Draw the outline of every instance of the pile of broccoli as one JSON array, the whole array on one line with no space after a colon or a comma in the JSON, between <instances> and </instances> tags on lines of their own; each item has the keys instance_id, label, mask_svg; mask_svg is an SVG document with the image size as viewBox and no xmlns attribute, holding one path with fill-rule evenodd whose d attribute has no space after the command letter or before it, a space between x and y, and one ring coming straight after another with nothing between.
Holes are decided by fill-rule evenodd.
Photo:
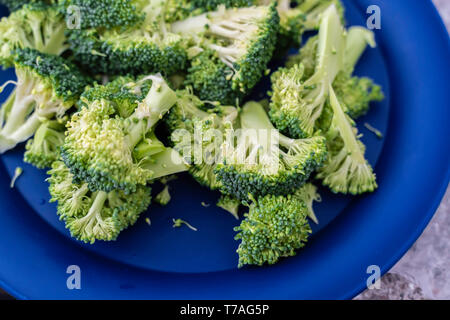
<instances>
[{"instance_id":1,"label":"pile of broccoli","mask_svg":"<svg viewBox=\"0 0 450 320\"><path fill-rule=\"evenodd\" d=\"M75 239L89 243L115 240L123 230L134 224L153 202L166 206L171 200L168 182L177 174L186 172L201 185L222 194L217 205L239 219L245 209L240 225L235 228L238 245L239 266L273 264L304 247L311 233L310 223L320 223L313 206L321 198L314 183L320 182L334 193L358 195L376 190L377 184L375 173L365 157L365 149L354 121L369 111L371 102L383 100L382 89L370 79L353 75L355 67L368 46L375 47L374 33L361 27L344 28L344 9L339 0L53 0L0 1L12 12L0 21L0 64L5 68L14 67L17 79L8 81L0 87L0 92L12 87L0 110L0 154L24 143L24 161L40 169L47 169L51 202L57 202L57 213ZM270 77L272 86L266 101L249 101L253 90L265 77ZM285 65L272 71L268 67L281 58L286 60ZM154 183L163 184L163 191L152 197ZM296 47L299 53L287 57L287 51Z\"/></svg>"}]
</instances>

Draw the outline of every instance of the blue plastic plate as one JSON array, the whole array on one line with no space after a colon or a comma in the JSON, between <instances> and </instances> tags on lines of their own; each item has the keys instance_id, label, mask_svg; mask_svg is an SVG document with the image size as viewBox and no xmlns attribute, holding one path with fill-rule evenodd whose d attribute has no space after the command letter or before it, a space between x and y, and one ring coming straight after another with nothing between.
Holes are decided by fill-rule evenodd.
<instances>
[{"instance_id":1,"label":"blue plastic plate","mask_svg":"<svg viewBox=\"0 0 450 320\"><path fill-rule=\"evenodd\" d=\"M320 299L351 298L365 288L368 265L379 265L383 274L402 256L424 229L435 211L448 184L450 175L449 122L450 118L448 74L450 70L450 45L449 38L434 7L427 1L390 1L360 0L345 2L348 25L365 25L367 6L375 4L381 7L382 29L376 32L379 48L367 51L357 69L358 74L371 77L383 87L387 100L373 106L369 115L360 121L360 130L368 147L367 156L377 172L380 189L373 194L355 198L333 195L321 188L323 201L315 207L321 224L313 226L314 234L306 248L295 257L283 260L274 266L260 268L248 267L238 271L233 227L239 224L232 216L214 206L218 195L200 187L185 174L171 184L173 200L165 209L154 204L141 218L136 225L123 233L116 242L85 245L71 239L62 222L57 219L55 206L49 202L45 173L22 163L23 149L19 148L1 157L0 172L0 286L18 298L39 299ZM81 268L81 290L68 290L66 268L75 264ZM198 233L186 228L172 229L171 218L183 218L199 229ZM9 179L18 165L25 169L14 190L9 189ZM362 126L365 121L385 132L385 139L379 140ZM2 82L13 77L13 71L1 72ZM148 216L153 224L149 227L144 220ZM202 202L212 206L202 206Z\"/></svg>"}]
</instances>

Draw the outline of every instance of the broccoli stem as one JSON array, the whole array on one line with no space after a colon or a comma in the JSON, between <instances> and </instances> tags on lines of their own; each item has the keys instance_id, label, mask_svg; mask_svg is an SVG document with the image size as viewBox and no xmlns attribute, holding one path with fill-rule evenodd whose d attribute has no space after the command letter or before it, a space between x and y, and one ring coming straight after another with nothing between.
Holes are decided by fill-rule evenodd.
<instances>
[{"instance_id":1,"label":"broccoli stem","mask_svg":"<svg viewBox=\"0 0 450 320\"><path fill-rule=\"evenodd\" d=\"M366 161L362 152L359 144L353 130L353 126L351 125L350 121L343 108L339 102L333 89L330 84L330 104L333 110L335 119L334 119L338 124L337 128L338 128L340 135L343 140L347 150L352 158L360 164L365 165Z\"/></svg>"},{"instance_id":2,"label":"broccoli stem","mask_svg":"<svg viewBox=\"0 0 450 320\"><path fill-rule=\"evenodd\" d=\"M175 93L161 77L149 77L153 82L150 90L146 97L139 105L134 114L130 117L132 121L126 141L132 151L136 146L144 137L169 110L177 102L177 97Z\"/></svg>"},{"instance_id":3,"label":"broccoli stem","mask_svg":"<svg viewBox=\"0 0 450 320\"><path fill-rule=\"evenodd\" d=\"M350 73L354 70L355 66L366 49L367 45L373 48L377 47L376 46L375 37L373 32L365 28L356 26L358 27L352 27L348 30L346 42L345 55L345 60L344 64L345 66L345 70Z\"/></svg>"},{"instance_id":4,"label":"broccoli stem","mask_svg":"<svg viewBox=\"0 0 450 320\"><path fill-rule=\"evenodd\" d=\"M89 211L87 215L77 221L77 225L78 225L80 230L83 229L84 233L91 234L93 233L93 228L95 227L95 223L98 223L101 227L103 220L101 216L101 212L104 205L108 197L107 193L103 191L99 191L95 197L95 199L91 206Z\"/></svg>"}]
</instances>

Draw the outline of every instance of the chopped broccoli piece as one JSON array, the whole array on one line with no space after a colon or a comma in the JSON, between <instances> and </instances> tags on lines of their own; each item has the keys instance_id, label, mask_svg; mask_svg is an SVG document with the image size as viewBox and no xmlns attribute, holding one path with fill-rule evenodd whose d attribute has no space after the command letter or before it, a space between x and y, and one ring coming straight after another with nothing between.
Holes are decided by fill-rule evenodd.
<instances>
[{"instance_id":1,"label":"chopped broccoli piece","mask_svg":"<svg viewBox=\"0 0 450 320\"><path fill-rule=\"evenodd\" d=\"M293 138L310 137L314 134L316 123L322 113L324 106L328 99L330 88L340 70L343 68L344 60L345 36L334 4L324 12L319 34L317 46L316 65L314 74L306 80L303 79L303 73L305 69L302 65L295 65L291 68L283 68L277 72L272 77L273 88L271 108L270 113L271 119L279 129Z\"/></svg>"},{"instance_id":2,"label":"chopped broccoli piece","mask_svg":"<svg viewBox=\"0 0 450 320\"><path fill-rule=\"evenodd\" d=\"M12 12L16 11L22 8L22 7L26 5L51 4L55 2L55 0L0 0L0 4L4 5Z\"/></svg>"},{"instance_id":3,"label":"chopped broccoli piece","mask_svg":"<svg viewBox=\"0 0 450 320\"><path fill-rule=\"evenodd\" d=\"M63 162L57 161L52 164L52 169L48 172L50 176L47 180L50 184L49 190L52 197L50 202L57 202L57 212L61 220L65 220L66 228L70 230L72 237L84 242L93 244L97 240L110 241L115 240L121 231L134 224L137 220L140 214L146 210L150 204L151 200L151 191L150 187L140 186L132 194L126 194L122 191L118 190L114 190L108 193L103 191L91 192L87 183L77 181Z\"/></svg>"},{"instance_id":4,"label":"chopped broccoli piece","mask_svg":"<svg viewBox=\"0 0 450 320\"><path fill-rule=\"evenodd\" d=\"M19 167L18 166L15 170L14 175L11 180L10 184L10 188L13 189L15 186L15 184L17 180L23 173L23 168Z\"/></svg>"},{"instance_id":5,"label":"chopped broccoli piece","mask_svg":"<svg viewBox=\"0 0 450 320\"><path fill-rule=\"evenodd\" d=\"M64 32L66 26L63 17L55 7L43 5L34 4L25 6L21 9L12 13L10 16L2 18L0 22L0 63L5 67L13 66L14 62L14 51L18 49L30 48L35 49L43 53L60 55L68 49L68 45L65 37Z\"/></svg>"},{"instance_id":6,"label":"chopped broccoli piece","mask_svg":"<svg viewBox=\"0 0 450 320\"><path fill-rule=\"evenodd\" d=\"M224 194L230 195L240 200L246 200L250 194L256 198L270 194L275 195L287 195L306 183L312 173L323 165L327 157L326 138L318 136L307 139L291 139L281 134L274 128L262 106L256 102L249 102L244 106L240 115L241 125L241 130L237 132L237 141L233 143L226 142L224 161L218 164L215 171L218 181L222 183L221 190Z\"/></svg>"},{"instance_id":7,"label":"chopped broccoli piece","mask_svg":"<svg viewBox=\"0 0 450 320\"><path fill-rule=\"evenodd\" d=\"M182 20L192 16L198 15L205 12L212 11L216 10L219 6L223 5L227 8L231 8L246 7L251 6L256 0L167 0L166 21L172 22Z\"/></svg>"},{"instance_id":8,"label":"chopped broccoli piece","mask_svg":"<svg viewBox=\"0 0 450 320\"><path fill-rule=\"evenodd\" d=\"M63 145L65 137L65 125L67 118L56 120L47 120L43 122L37 130L33 139L28 140L26 147L26 151L24 155L24 161L40 169L51 167L52 163L58 160L60 155L60 147Z\"/></svg>"},{"instance_id":9,"label":"chopped broccoli piece","mask_svg":"<svg viewBox=\"0 0 450 320\"><path fill-rule=\"evenodd\" d=\"M146 7L141 11L145 12L145 21L125 30L115 28L111 29L101 28L95 28L83 30L70 30L68 39L75 58L83 67L91 72L117 75L134 74L144 74L161 72L165 75L170 75L186 69L187 57L185 42L181 36L168 32L169 26L164 22L163 15L164 7L160 0L148 1Z\"/></svg>"},{"instance_id":10,"label":"chopped broccoli piece","mask_svg":"<svg viewBox=\"0 0 450 320\"><path fill-rule=\"evenodd\" d=\"M155 202L163 206L165 206L170 202L171 198L171 197L168 186L165 186L163 190L155 197Z\"/></svg>"},{"instance_id":11,"label":"chopped broccoli piece","mask_svg":"<svg viewBox=\"0 0 450 320\"><path fill-rule=\"evenodd\" d=\"M139 103L131 116L124 118L119 116L120 112L116 111L114 102L104 99L94 101L73 116L67 125L68 129L65 141L61 151L63 160L77 179L87 182L92 191L102 190L108 192L118 189L122 189L127 193L133 193L138 185L144 185L151 180L157 179L163 176L187 170L186 165L180 160L178 164L172 162L175 151L167 148L158 140L153 131L156 125L163 116L176 102L177 96L160 76L148 76L135 83L131 84L131 91L138 92L137 99L146 81L151 81L151 87L147 95ZM156 161L157 157L161 157L161 161Z\"/></svg>"},{"instance_id":12,"label":"chopped broccoli piece","mask_svg":"<svg viewBox=\"0 0 450 320\"><path fill-rule=\"evenodd\" d=\"M143 21L145 16L142 12L149 0L65 0L59 0L59 2L68 18L69 18L71 13L67 10L72 6L78 8L81 19L80 20L80 29L99 28L103 28L110 29L115 27L119 27L125 29L133 26Z\"/></svg>"},{"instance_id":13,"label":"chopped broccoli piece","mask_svg":"<svg viewBox=\"0 0 450 320\"><path fill-rule=\"evenodd\" d=\"M10 81L5 84L14 83L16 87L2 107L0 114L0 154L13 148L19 143L27 140L32 137L44 119L58 119L63 118L67 110L75 104L88 81L86 77L72 64L58 56L41 53L33 49L26 48L16 52L14 62L17 78L17 82Z\"/></svg>"},{"instance_id":14,"label":"chopped broccoli piece","mask_svg":"<svg viewBox=\"0 0 450 320\"><path fill-rule=\"evenodd\" d=\"M377 136L378 139L383 139L384 136L383 136L382 132L374 127L368 123L364 123L365 128Z\"/></svg>"},{"instance_id":15,"label":"chopped broccoli piece","mask_svg":"<svg viewBox=\"0 0 450 320\"><path fill-rule=\"evenodd\" d=\"M204 150L208 153L198 155L195 148L199 141L195 141L196 137L196 131L201 133L218 132L222 134L235 122L238 113L236 108L220 106L214 109L206 107L206 103L200 100L197 96L193 95L190 89L182 91L178 91L178 100L176 106L171 109L170 113L166 116L165 121L172 134L171 140L175 145L175 149L181 153L191 165L189 172L200 184L214 190L218 189L221 185L217 180L214 171L220 155L214 152L219 149L222 142L222 137L201 137L202 150Z\"/></svg>"},{"instance_id":16,"label":"chopped broccoli piece","mask_svg":"<svg viewBox=\"0 0 450 320\"><path fill-rule=\"evenodd\" d=\"M225 9L222 5L217 11L207 13L176 22L171 27L172 32L193 38L200 48L200 53L193 57L185 84L192 86L197 95L202 99L233 105L253 88L262 77L272 56L275 47L276 37L279 26L279 17L274 3L270 6Z\"/></svg>"},{"instance_id":17,"label":"chopped broccoli piece","mask_svg":"<svg viewBox=\"0 0 450 320\"><path fill-rule=\"evenodd\" d=\"M240 205L241 205L240 201L232 197L226 195L222 195L218 201L216 205L221 208L230 213L237 219L235 220L239 220L239 216L238 214Z\"/></svg>"},{"instance_id":18,"label":"chopped broccoli piece","mask_svg":"<svg viewBox=\"0 0 450 320\"><path fill-rule=\"evenodd\" d=\"M198 229L192 226L192 225L185 221L181 219L173 219L173 228L178 228L182 226L183 225L185 225L190 229L194 231L198 231Z\"/></svg>"},{"instance_id":19,"label":"chopped broccoli piece","mask_svg":"<svg viewBox=\"0 0 450 320\"><path fill-rule=\"evenodd\" d=\"M365 147L358 138L358 134L354 125L354 121L345 113L345 109L336 96L332 87L330 87L330 105L333 111L333 115L330 129L326 134L329 152L329 157L327 162L317 175L318 179L322 179L324 185L328 186L333 192L338 193L351 194L355 195L367 192L372 192L377 188L376 177L371 166L364 157Z\"/></svg>"},{"instance_id":20,"label":"chopped broccoli piece","mask_svg":"<svg viewBox=\"0 0 450 320\"><path fill-rule=\"evenodd\" d=\"M295 256L297 250L303 247L307 241L309 236L312 232L307 219L311 214L311 196L310 190L306 191L301 188L292 195L282 196L268 195L257 199L251 198L251 202L249 206L249 212L245 214L245 220L242 221L241 225L235 228L238 233L234 239L242 240L237 251L239 258L239 267L246 265L254 265L273 264L283 257ZM311 185L306 185L302 188L311 188Z\"/></svg>"}]
</instances>

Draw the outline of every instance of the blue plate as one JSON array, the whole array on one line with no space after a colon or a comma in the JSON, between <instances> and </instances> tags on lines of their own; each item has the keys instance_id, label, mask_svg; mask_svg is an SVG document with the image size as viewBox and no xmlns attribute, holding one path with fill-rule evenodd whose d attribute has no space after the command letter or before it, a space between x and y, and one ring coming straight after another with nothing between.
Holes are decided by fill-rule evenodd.
<instances>
[{"instance_id":1,"label":"blue plate","mask_svg":"<svg viewBox=\"0 0 450 320\"><path fill-rule=\"evenodd\" d=\"M450 69L450 50L449 39L432 4L427 1L387 1L359 0L345 3L349 25L365 25L365 10L369 5L379 4L382 16L382 29L376 32L379 48L365 53L356 73L371 77L382 85L387 97L384 102L373 106L369 115L359 123L369 122L386 134L382 142L361 126L368 149L368 157L377 172L380 188L373 194L357 198L337 196L321 190L324 200L316 207L321 224L314 226L315 233L308 246L293 258L285 259L275 266L237 270L236 244L232 228L239 223L228 214L214 207L217 195L199 187L185 174L172 184L173 200L165 209L154 205L133 227L121 234L117 242L85 245L72 240L57 217L55 205L50 205L44 173L22 163L23 152L20 148L1 157L0 176L0 286L18 298L41 299L59 298L68 299L116 298L141 299L272 299L351 298L366 287L367 266L378 265L384 273L402 256L424 229L437 207L448 184L450 173L449 126L450 119L448 73ZM81 267L81 290L67 290L67 268L70 264ZM172 229L171 218L183 218L198 228L198 233L185 228ZM23 166L25 171L14 190L9 189L10 178L16 166ZM1 73L2 81L13 77L13 71ZM152 226L145 224L144 217L152 219ZM212 204L207 209L201 202Z\"/></svg>"}]
</instances>

